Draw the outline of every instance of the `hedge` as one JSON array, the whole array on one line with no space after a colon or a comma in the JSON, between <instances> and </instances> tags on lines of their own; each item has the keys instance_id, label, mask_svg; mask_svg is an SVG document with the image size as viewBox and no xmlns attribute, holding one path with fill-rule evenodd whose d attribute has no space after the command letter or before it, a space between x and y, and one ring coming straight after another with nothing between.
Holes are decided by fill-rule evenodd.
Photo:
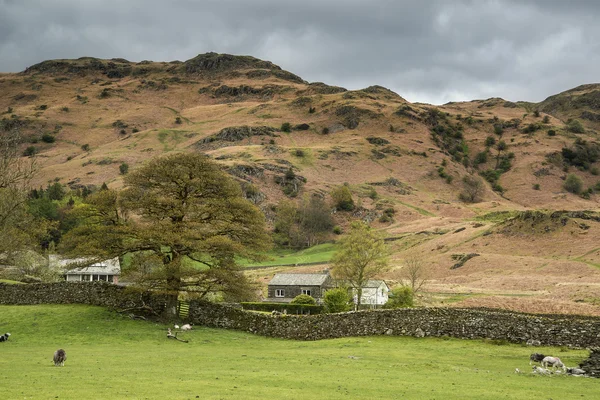
<instances>
[{"instance_id":1,"label":"hedge","mask_svg":"<svg viewBox=\"0 0 600 400\"><path fill-rule=\"evenodd\" d=\"M289 314L321 314L323 311L323 306L319 305L292 304L288 303L279 303L257 302L243 302L239 304L241 304L244 310L249 310L270 312L273 311L285 312Z\"/></svg>"}]
</instances>

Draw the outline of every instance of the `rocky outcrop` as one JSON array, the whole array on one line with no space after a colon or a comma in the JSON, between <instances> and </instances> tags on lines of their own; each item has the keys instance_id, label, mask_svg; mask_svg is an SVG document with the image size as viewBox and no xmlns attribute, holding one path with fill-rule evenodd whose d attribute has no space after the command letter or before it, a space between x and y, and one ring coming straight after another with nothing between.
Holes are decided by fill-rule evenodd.
<instances>
[{"instance_id":1,"label":"rocky outcrop","mask_svg":"<svg viewBox=\"0 0 600 400\"><path fill-rule=\"evenodd\" d=\"M267 126L257 126L255 127L243 125L245 126L230 127L224 128L218 133L205 138L200 141L196 144L201 145L217 141L234 142L239 141L254 136L270 136L274 138L276 130L275 128Z\"/></svg>"}]
</instances>

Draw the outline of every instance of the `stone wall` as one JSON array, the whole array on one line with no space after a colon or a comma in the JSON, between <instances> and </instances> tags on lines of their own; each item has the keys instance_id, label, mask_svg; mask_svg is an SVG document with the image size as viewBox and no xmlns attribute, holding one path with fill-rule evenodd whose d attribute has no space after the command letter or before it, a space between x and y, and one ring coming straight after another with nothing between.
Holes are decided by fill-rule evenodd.
<instances>
[{"instance_id":1,"label":"stone wall","mask_svg":"<svg viewBox=\"0 0 600 400\"><path fill-rule=\"evenodd\" d=\"M523 343L530 339L539 340L543 345L579 347L583 348L600 347L600 318L568 315L543 315L523 314L500 310L444 308L418 308L391 310L379 310L304 316L283 315L279 316L243 311L239 307L196 301L191 301L189 309L189 321L197 325L240 330L273 337L301 340L314 340L353 336L381 335L442 336L470 339L492 339ZM77 303L104 306L119 309L132 309L151 310L157 313L163 310L166 302L165 296L117 286L101 282L78 283L64 282L49 284L10 285L0 284L0 304L66 304Z\"/></svg>"},{"instance_id":2,"label":"stone wall","mask_svg":"<svg viewBox=\"0 0 600 400\"><path fill-rule=\"evenodd\" d=\"M123 287L100 281L94 282L71 282L49 283L18 285L0 284L0 304L10 305L53 304L85 304L101 306L123 310L127 309L144 310L160 313L163 309L166 301L165 297L159 294L154 294L130 288Z\"/></svg>"},{"instance_id":3,"label":"stone wall","mask_svg":"<svg viewBox=\"0 0 600 400\"><path fill-rule=\"evenodd\" d=\"M600 318L564 315L539 315L515 313L501 310L445 308L420 308L389 310L379 310L305 316L282 315L278 316L246 312L234 307L198 302L191 302L189 319L198 325L246 331L266 336L300 340L314 340L354 336L378 335L445 336L469 339L489 339L504 340L516 343L523 343L530 339L539 340L542 345L567 346L584 348L600 346Z\"/></svg>"}]
</instances>

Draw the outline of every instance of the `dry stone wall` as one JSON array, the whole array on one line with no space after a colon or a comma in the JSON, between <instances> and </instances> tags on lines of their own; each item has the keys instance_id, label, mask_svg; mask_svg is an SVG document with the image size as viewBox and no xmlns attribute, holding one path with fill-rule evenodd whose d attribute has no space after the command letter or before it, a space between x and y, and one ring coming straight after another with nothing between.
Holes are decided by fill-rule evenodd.
<instances>
[{"instance_id":1,"label":"dry stone wall","mask_svg":"<svg viewBox=\"0 0 600 400\"><path fill-rule=\"evenodd\" d=\"M354 336L380 335L443 336L470 339L492 339L523 343L530 339L539 340L542 345L565 346L585 348L600 347L600 318L568 315L536 315L486 309L431 308L418 308L391 310L380 310L304 316L284 315L279 316L243 311L240 307L197 301L191 301L188 320L197 325L246 331L266 336L299 340L314 340ZM120 309L150 309L156 312L161 312L166 301L165 295L139 291L102 282L80 283L65 282L50 284L9 285L0 284L0 304L66 304L77 303L103 306Z\"/></svg>"},{"instance_id":2,"label":"dry stone wall","mask_svg":"<svg viewBox=\"0 0 600 400\"><path fill-rule=\"evenodd\" d=\"M98 282L69 282L16 285L0 284L0 304L22 305L41 304L84 304L102 306L119 309L151 309L157 312L161 312L166 301L165 297L161 295L119 286L100 281Z\"/></svg>"},{"instance_id":3,"label":"dry stone wall","mask_svg":"<svg viewBox=\"0 0 600 400\"><path fill-rule=\"evenodd\" d=\"M388 335L432 336L439 337L446 336L469 339L493 339L519 343L523 343L530 339L539 340L542 345L567 346L586 348L600 346L600 318L579 316L557 315L539 315L515 313L501 310L445 308L418 308L391 310L379 310L305 316L284 315L278 316L246 312L235 307L196 302L191 302L189 318L196 324L213 327L242 330L266 336L300 340L315 340L353 336Z\"/></svg>"}]
</instances>

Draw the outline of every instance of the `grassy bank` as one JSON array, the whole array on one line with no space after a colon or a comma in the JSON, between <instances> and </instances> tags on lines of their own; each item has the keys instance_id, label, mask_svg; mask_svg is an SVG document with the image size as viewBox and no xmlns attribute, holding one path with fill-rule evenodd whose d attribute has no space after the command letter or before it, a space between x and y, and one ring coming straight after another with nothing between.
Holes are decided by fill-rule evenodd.
<instances>
[{"instance_id":1,"label":"grassy bank","mask_svg":"<svg viewBox=\"0 0 600 400\"><path fill-rule=\"evenodd\" d=\"M452 339L387 337L366 337L306 342L271 339L233 331L199 328L181 335L190 343L166 340L166 325L131 320L98 307L74 305L0 306L0 331L13 333L10 340L0 344L2 372L0 376L2 399L119 399L123 398L146 399L262 399L273 398L296 399L306 398L323 399L516 399L540 398L571 399L599 398L598 380L563 376L539 377L529 373L528 357L532 349L524 346ZM540 352L557 355L570 367L587 356L587 351L552 348L535 348ZM68 358L64 368L54 367L51 362L53 351L64 347ZM516 366L526 373L514 374Z\"/></svg>"}]
</instances>

